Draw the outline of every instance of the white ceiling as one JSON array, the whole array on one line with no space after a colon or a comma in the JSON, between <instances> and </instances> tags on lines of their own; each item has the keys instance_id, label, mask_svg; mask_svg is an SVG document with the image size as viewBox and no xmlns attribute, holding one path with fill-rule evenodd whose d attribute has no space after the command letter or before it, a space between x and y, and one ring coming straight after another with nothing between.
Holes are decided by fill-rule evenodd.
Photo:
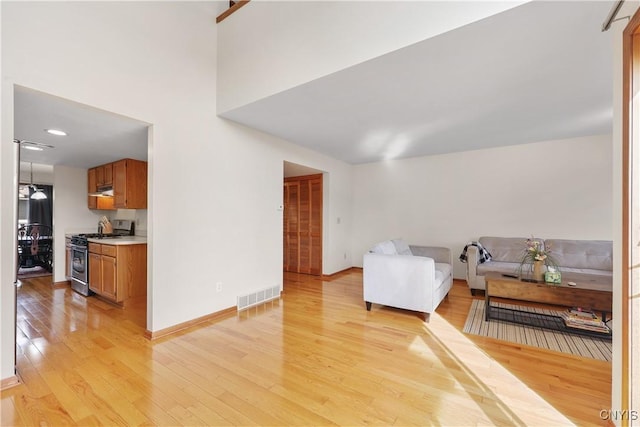
<instances>
[{"instance_id":1,"label":"white ceiling","mask_svg":"<svg viewBox=\"0 0 640 427\"><path fill-rule=\"evenodd\" d=\"M132 158L140 160L147 160L147 142L148 124L109 112L22 87L16 86L14 93L14 139L23 140L51 145L56 148L36 152L21 148L21 161L47 165L63 165L81 168L87 168L126 158ZM53 128L68 132L68 136L53 136L44 131Z\"/></svg>"},{"instance_id":2,"label":"white ceiling","mask_svg":"<svg viewBox=\"0 0 640 427\"><path fill-rule=\"evenodd\" d=\"M613 3L594 1L570 1L566 2L531 2L486 19L352 67L229 112L222 116L354 164L397 158L427 155L590 135L610 133L612 128L612 33L599 30ZM86 168L128 157L143 160L147 158L147 124L139 121L22 87L15 87L15 138L54 145L55 149L38 152L21 149L22 161L49 165L58 164ZM55 137L43 131L48 128L58 128L69 132L67 137Z\"/></svg>"},{"instance_id":3,"label":"white ceiling","mask_svg":"<svg viewBox=\"0 0 640 427\"><path fill-rule=\"evenodd\" d=\"M608 133L612 132L612 41L610 32L601 32L602 24L613 4L609 1L580 1L558 2L545 1L528 3L491 17L258 101L223 114L222 116L353 164L401 158Z\"/></svg>"}]
</instances>

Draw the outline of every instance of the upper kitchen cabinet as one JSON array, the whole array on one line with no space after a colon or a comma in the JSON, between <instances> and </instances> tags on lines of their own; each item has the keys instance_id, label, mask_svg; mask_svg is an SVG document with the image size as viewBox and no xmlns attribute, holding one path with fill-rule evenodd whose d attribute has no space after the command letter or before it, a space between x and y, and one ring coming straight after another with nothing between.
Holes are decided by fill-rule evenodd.
<instances>
[{"instance_id":1,"label":"upper kitchen cabinet","mask_svg":"<svg viewBox=\"0 0 640 427\"><path fill-rule=\"evenodd\" d=\"M112 210L121 208L132 209L147 209L147 162L131 159L123 159L116 162L98 166L88 170L88 187L89 191L88 204L88 209L99 209Z\"/></svg>"},{"instance_id":2,"label":"upper kitchen cabinet","mask_svg":"<svg viewBox=\"0 0 640 427\"><path fill-rule=\"evenodd\" d=\"M140 209L147 209L147 162L131 159L124 159L113 163L113 199L115 208Z\"/></svg>"},{"instance_id":3,"label":"upper kitchen cabinet","mask_svg":"<svg viewBox=\"0 0 640 427\"><path fill-rule=\"evenodd\" d=\"M92 168L88 170L88 209L97 209L97 199L100 198L90 194L97 192L96 169L96 168Z\"/></svg>"},{"instance_id":4,"label":"upper kitchen cabinet","mask_svg":"<svg viewBox=\"0 0 640 427\"><path fill-rule=\"evenodd\" d=\"M88 190L91 195L88 196L88 208L91 209L110 210L114 210L113 197L94 196L97 194L99 188L104 186L104 169L101 167L96 167L88 170ZM98 170L102 170L101 174L102 183L98 184ZM111 167L108 168L111 172Z\"/></svg>"},{"instance_id":5,"label":"upper kitchen cabinet","mask_svg":"<svg viewBox=\"0 0 640 427\"><path fill-rule=\"evenodd\" d=\"M107 186L113 184L113 163L102 165L95 168L96 172L96 186L101 187Z\"/></svg>"}]
</instances>

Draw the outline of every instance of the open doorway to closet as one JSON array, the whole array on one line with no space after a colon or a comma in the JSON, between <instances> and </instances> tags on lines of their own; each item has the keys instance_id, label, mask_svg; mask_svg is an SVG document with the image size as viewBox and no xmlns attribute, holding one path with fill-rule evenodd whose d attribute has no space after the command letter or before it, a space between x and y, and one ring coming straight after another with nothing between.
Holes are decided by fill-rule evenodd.
<instances>
[{"instance_id":1,"label":"open doorway to closet","mask_svg":"<svg viewBox=\"0 0 640 427\"><path fill-rule=\"evenodd\" d=\"M323 205L323 171L292 163L284 162L284 173L283 196L284 207L283 240L283 271L316 275L322 275Z\"/></svg>"}]
</instances>

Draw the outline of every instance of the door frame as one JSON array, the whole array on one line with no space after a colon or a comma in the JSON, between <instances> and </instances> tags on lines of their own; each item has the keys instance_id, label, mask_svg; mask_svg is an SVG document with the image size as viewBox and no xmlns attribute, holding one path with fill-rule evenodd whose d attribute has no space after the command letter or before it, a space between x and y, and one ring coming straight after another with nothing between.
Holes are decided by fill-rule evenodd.
<instances>
[{"instance_id":1,"label":"door frame","mask_svg":"<svg viewBox=\"0 0 640 427\"><path fill-rule=\"evenodd\" d=\"M640 394L640 385L631 380L640 374L639 354L640 350L640 342L635 342L633 337L638 335L637 327L640 320L640 295L637 290L640 285L640 247L637 246L640 241L640 194L640 177L640 120L633 117L640 117L640 66L640 11L638 9L623 31L622 140L622 198L621 297L621 310L618 323L620 328L621 344L621 367L622 377L620 394L621 400L621 409L632 411L634 403ZM631 413L626 416L622 416L620 420L622 426L630 425Z\"/></svg>"}]
</instances>

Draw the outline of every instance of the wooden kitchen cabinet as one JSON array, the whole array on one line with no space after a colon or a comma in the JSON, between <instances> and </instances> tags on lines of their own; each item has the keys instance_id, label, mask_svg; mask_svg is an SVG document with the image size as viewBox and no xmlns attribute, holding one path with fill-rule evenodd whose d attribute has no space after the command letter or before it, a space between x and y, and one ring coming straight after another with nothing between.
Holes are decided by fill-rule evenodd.
<instances>
[{"instance_id":1,"label":"wooden kitchen cabinet","mask_svg":"<svg viewBox=\"0 0 640 427\"><path fill-rule=\"evenodd\" d=\"M113 163L113 174L114 208L140 209L147 209L147 162L131 159L124 159Z\"/></svg>"},{"instance_id":2,"label":"wooden kitchen cabinet","mask_svg":"<svg viewBox=\"0 0 640 427\"><path fill-rule=\"evenodd\" d=\"M113 245L93 243L89 243L89 288L97 294L109 300L120 304L124 303L127 299L146 295L146 284L147 280L146 265L146 258L147 244Z\"/></svg>"},{"instance_id":3,"label":"wooden kitchen cabinet","mask_svg":"<svg viewBox=\"0 0 640 427\"><path fill-rule=\"evenodd\" d=\"M98 253L94 253L90 252L88 265L89 269L89 280L88 284L90 290L99 294L103 293L102 292L102 272L101 255Z\"/></svg>"},{"instance_id":4,"label":"wooden kitchen cabinet","mask_svg":"<svg viewBox=\"0 0 640 427\"><path fill-rule=\"evenodd\" d=\"M113 181L113 163L102 165L95 168L96 170L96 183L98 187L112 185Z\"/></svg>"},{"instance_id":5,"label":"wooden kitchen cabinet","mask_svg":"<svg viewBox=\"0 0 640 427\"><path fill-rule=\"evenodd\" d=\"M113 257L102 255L101 259L102 277L102 285L101 294L105 297L118 302L124 298L119 298L117 290L117 259Z\"/></svg>"},{"instance_id":6,"label":"wooden kitchen cabinet","mask_svg":"<svg viewBox=\"0 0 640 427\"><path fill-rule=\"evenodd\" d=\"M95 193L98 189L99 186L105 185L104 181L105 171L104 167L96 167L88 170L88 193ZM88 209L110 210L114 210L116 209L113 204L113 197L108 197L88 196ZM108 172L111 180L112 173ZM107 168L111 171L111 167ZM98 182L102 179L102 183Z\"/></svg>"},{"instance_id":7,"label":"wooden kitchen cabinet","mask_svg":"<svg viewBox=\"0 0 640 427\"><path fill-rule=\"evenodd\" d=\"M87 188L89 194L97 191L97 185L96 168L92 168L88 170L88 184ZM92 196L88 196L88 209L97 209L97 201L98 197Z\"/></svg>"},{"instance_id":8,"label":"wooden kitchen cabinet","mask_svg":"<svg viewBox=\"0 0 640 427\"><path fill-rule=\"evenodd\" d=\"M113 210L122 208L133 209L147 209L147 162L131 159L123 159L116 162L103 165L97 166L88 170L88 189L89 193L97 192L98 188L111 185L113 188L114 197L108 197L88 196L88 209Z\"/></svg>"}]
</instances>

